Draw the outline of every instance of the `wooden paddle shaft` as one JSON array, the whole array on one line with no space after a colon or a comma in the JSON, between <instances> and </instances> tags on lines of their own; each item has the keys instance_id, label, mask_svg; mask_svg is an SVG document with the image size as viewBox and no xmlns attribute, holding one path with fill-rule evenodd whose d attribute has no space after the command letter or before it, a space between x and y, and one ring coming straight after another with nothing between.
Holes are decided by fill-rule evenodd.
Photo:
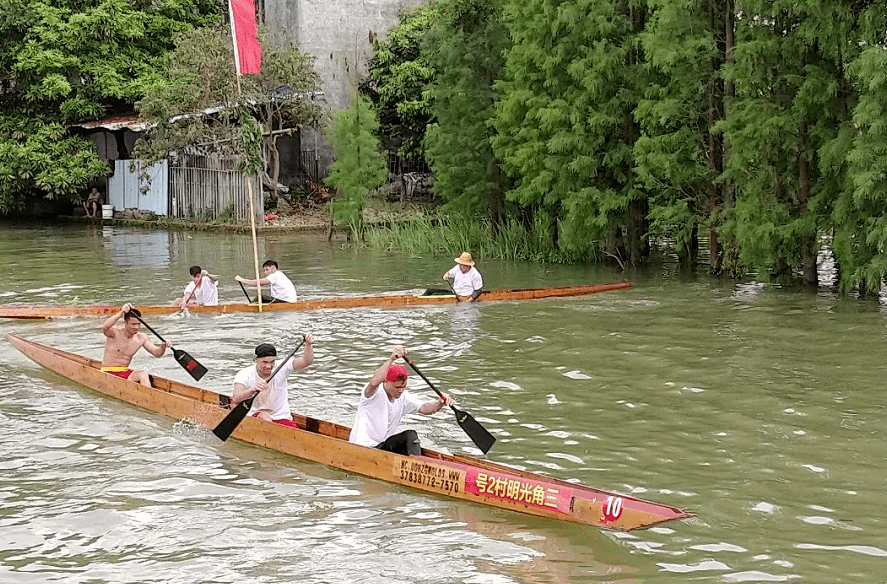
<instances>
[{"instance_id":1,"label":"wooden paddle shaft","mask_svg":"<svg viewBox=\"0 0 887 584\"><path fill-rule=\"evenodd\" d=\"M183 307L186 307L188 303L195 293L197 289L202 283L202 277L203 277L202 273L201 273L194 287L186 299L183 303Z\"/></svg>"},{"instance_id":2,"label":"wooden paddle shaft","mask_svg":"<svg viewBox=\"0 0 887 584\"><path fill-rule=\"evenodd\" d=\"M443 395L433 384L413 363L405 354L403 358L406 362L417 374L421 376L424 381L442 398L444 397ZM449 404L453 411L458 414L458 410L451 404Z\"/></svg>"},{"instance_id":3,"label":"wooden paddle shaft","mask_svg":"<svg viewBox=\"0 0 887 584\"><path fill-rule=\"evenodd\" d=\"M132 315L134 316L150 331L155 335L162 341L160 342L166 342L164 338L158 333L140 317L137 315Z\"/></svg>"}]
</instances>

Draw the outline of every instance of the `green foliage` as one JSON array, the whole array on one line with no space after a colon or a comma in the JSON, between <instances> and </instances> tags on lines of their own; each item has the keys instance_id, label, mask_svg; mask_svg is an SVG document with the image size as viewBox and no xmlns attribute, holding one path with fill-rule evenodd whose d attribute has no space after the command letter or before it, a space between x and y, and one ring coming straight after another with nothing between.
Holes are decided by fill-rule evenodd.
<instances>
[{"instance_id":1,"label":"green foliage","mask_svg":"<svg viewBox=\"0 0 887 584\"><path fill-rule=\"evenodd\" d=\"M263 168L263 162L261 157L262 131L258 123L246 107L241 107L241 111L239 116L240 126L240 148L242 155L239 160L238 169L242 174L249 176L253 176L260 172Z\"/></svg>"},{"instance_id":2,"label":"green foliage","mask_svg":"<svg viewBox=\"0 0 887 584\"><path fill-rule=\"evenodd\" d=\"M263 169L267 161L259 161L263 133L271 130L319 123L322 113L320 106L310 97L319 86L319 77L314 69L314 59L295 47L279 48L263 41L262 70L259 74L243 75L238 83L228 25L192 30L177 36L166 69L152 80L152 90L135 105L141 116L157 124L135 147L134 154L150 162L162 159L170 152L194 143L213 144L217 152L239 156L243 168ZM209 108L221 108L214 116L179 114L199 112Z\"/></svg>"},{"instance_id":3,"label":"green foliage","mask_svg":"<svg viewBox=\"0 0 887 584\"><path fill-rule=\"evenodd\" d=\"M832 204L844 187L842 159L847 155L835 147L845 142L840 136L841 127L848 122L849 89L843 77L843 61L854 49L842 46L853 33L852 16L841 3L823 0L811 5L779 5L751 0L736 7L762 17L740 20L736 31L735 63L725 68L725 74L736 84L737 96L722 127L729 143L731 155L723 176L736 186L735 214L725 226L738 240L743 261L765 275L783 278L803 273L808 282L816 283L816 261L821 233Z\"/></svg>"},{"instance_id":4,"label":"green foliage","mask_svg":"<svg viewBox=\"0 0 887 584\"><path fill-rule=\"evenodd\" d=\"M32 131L23 136L17 134L25 130L28 119L20 118L22 125L18 126L18 131L11 131L0 128L0 210L8 214L17 208L23 194L28 193L39 194L49 199L64 198L79 200L85 192L85 188L90 180L106 173L106 164L98 158L92 143L78 138L67 136L64 127L56 123L47 123L34 126ZM3 122L15 122L11 117L4 117ZM4 136L16 137L3 140Z\"/></svg>"},{"instance_id":5,"label":"green foliage","mask_svg":"<svg viewBox=\"0 0 887 584\"><path fill-rule=\"evenodd\" d=\"M495 226L503 224L505 215L505 193L511 185L510 179L501 172L501 164L492 148L491 141L497 131L493 128L494 108L498 95L495 84L504 72L503 51L511 45L503 21L502 0L441 0L436 4L439 15L422 46L437 74L429 90L432 97L432 112L436 122L428 128L425 144L426 152L435 176L433 191L446 203L446 210L461 213L478 214L489 218Z\"/></svg>"},{"instance_id":6,"label":"green foliage","mask_svg":"<svg viewBox=\"0 0 887 584\"><path fill-rule=\"evenodd\" d=\"M433 120L424 142L436 176L435 192L445 200L442 230L434 223L389 232L387 242L427 253L465 247L492 257L554 258L566 261L626 253L632 262L644 261L647 236L668 242L685 261L693 259L698 232L711 236L712 267L732 275L751 267L762 277L817 279L817 257L822 242L829 240L839 267L841 292L879 290L887 273L887 63L884 32L887 2L852 4L830 0L767 2L760 0L720 3L709 0L508 0L503 6L470 0L440 0L434 5L437 15L423 39L420 53L435 72L430 86ZM476 221L504 183L510 205L503 221ZM505 24L508 33L499 37L496 26Z\"/></svg>"},{"instance_id":7,"label":"green foliage","mask_svg":"<svg viewBox=\"0 0 887 584\"><path fill-rule=\"evenodd\" d=\"M478 220L474 215L449 213L439 218L429 217L387 227L369 227L366 231L365 242L370 247L387 250L396 249L416 254L428 254L443 255L455 250L473 250L476 257L556 263L567 263L584 259L553 250L550 244L549 222L542 218L528 226L513 219L507 221L505 225L496 227L487 219Z\"/></svg>"},{"instance_id":8,"label":"green foliage","mask_svg":"<svg viewBox=\"0 0 887 584\"><path fill-rule=\"evenodd\" d=\"M326 184L342 193L342 197L333 201L332 212L335 220L348 224L354 236L359 239L363 230L362 221L362 212L368 191L384 184L388 178L386 161L375 136L379 123L368 99L356 94L351 108L339 112L333 124L327 131L327 136L331 143L336 154L336 160L330 167L329 174L325 180Z\"/></svg>"},{"instance_id":9,"label":"green foliage","mask_svg":"<svg viewBox=\"0 0 887 584\"><path fill-rule=\"evenodd\" d=\"M649 0L650 14L640 38L645 57L646 83L634 113L641 132L633 147L634 171L650 200L650 234L654 237L673 241L679 257L687 264L694 260L699 227L706 227L716 236L722 216L711 211L722 207L726 201L717 182L722 156L720 137L712 126L724 117L724 89L718 78L718 68L725 58L722 41L727 5L709 0ZM716 256L711 262L716 271Z\"/></svg>"},{"instance_id":10,"label":"green foliage","mask_svg":"<svg viewBox=\"0 0 887 584\"><path fill-rule=\"evenodd\" d=\"M424 159L424 148L422 144L427 127L432 118L430 93L426 90L434 75L434 69L429 60L429 55L421 50L421 44L437 13L435 5L431 5L411 8L402 12L399 17L400 23L391 30L386 39L377 43L374 54L369 63L369 79L362 84L361 91L371 99L380 121L379 137L396 149L400 157L406 159Z\"/></svg>"},{"instance_id":11,"label":"green foliage","mask_svg":"<svg viewBox=\"0 0 887 584\"><path fill-rule=\"evenodd\" d=\"M860 96L852 114L853 126L852 143L847 154L848 170L848 187L835 202L833 216L834 231L833 246L835 257L840 267L840 289L845 292L857 287L864 292L877 292L887 276L887 155L887 53L882 46L867 46L847 68L855 82Z\"/></svg>"},{"instance_id":12,"label":"green foliage","mask_svg":"<svg viewBox=\"0 0 887 584\"><path fill-rule=\"evenodd\" d=\"M76 200L90 181L107 173L107 167L99 161L91 142L65 136L64 129L70 123L121 111L130 111L133 103L148 91L169 50L174 34L217 20L221 12L218 4L209 0L180 0L168 3L148 4L126 0L60 0L42 1L4 0L0 6L0 80L4 87L0 99L0 210L9 212L26 193Z\"/></svg>"},{"instance_id":13,"label":"green foliage","mask_svg":"<svg viewBox=\"0 0 887 584\"><path fill-rule=\"evenodd\" d=\"M570 0L554 3L547 0L510 0L505 7L513 44L506 52L506 77L500 85L502 96L497 108L493 145L507 172L516 178L516 187L507 193L508 199L558 218L559 232L555 240L565 252L575 255L595 254L595 247L604 246L612 254L630 253L634 262L643 260L646 213L634 206L644 204L644 195L635 182L632 153L637 134L631 114L640 97L643 77L636 48L644 11L643 4L617 0Z\"/></svg>"}]
</instances>

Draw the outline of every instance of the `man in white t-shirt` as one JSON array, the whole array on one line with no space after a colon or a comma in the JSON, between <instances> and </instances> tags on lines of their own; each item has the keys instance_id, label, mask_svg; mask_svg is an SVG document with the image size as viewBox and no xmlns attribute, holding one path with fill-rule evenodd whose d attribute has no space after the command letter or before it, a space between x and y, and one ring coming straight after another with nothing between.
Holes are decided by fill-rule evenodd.
<instances>
[{"instance_id":1,"label":"man in white t-shirt","mask_svg":"<svg viewBox=\"0 0 887 584\"><path fill-rule=\"evenodd\" d=\"M417 433L413 430L400 430L401 416L417 412L426 415L434 414L446 405L452 405L452 400L446 394L437 400L422 404L406 391L408 372L402 364L392 364L394 360L404 357L407 351L402 347L396 347L391 355L375 373L361 395L354 423L349 438L349 442L401 454L422 455ZM382 391L378 391L381 385Z\"/></svg>"},{"instance_id":2,"label":"man in white t-shirt","mask_svg":"<svg viewBox=\"0 0 887 584\"><path fill-rule=\"evenodd\" d=\"M269 378L275 367L277 352L273 345L264 342L255 348L255 365L247 367L238 372L234 379L232 395L232 406L250 398L255 398L248 414L259 419L289 426L298 427L293 421L289 403L287 375L291 372L303 370L313 363L313 336L305 335L305 351L300 357L292 359L282 366L273 379Z\"/></svg>"},{"instance_id":3,"label":"man in white t-shirt","mask_svg":"<svg viewBox=\"0 0 887 584\"><path fill-rule=\"evenodd\" d=\"M477 301L483 291L483 280L481 275L475 267L475 263L470 253L466 251L453 261L458 264L443 274L443 280L452 280L451 286L457 297L457 301L468 302L473 302Z\"/></svg>"},{"instance_id":4,"label":"man in white t-shirt","mask_svg":"<svg viewBox=\"0 0 887 584\"><path fill-rule=\"evenodd\" d=\"M190 306L195 305L214 306L218 305L218 292L217 288L219 276L211 274L207 271L196 265L190 268L189 272L193 281L185 287L183 296L175 300L173 306L181 307L186 303Z\"/></svg>"},{"instance_id":5,"label":"man in white t-shirt","mask_svg":"<svg viewBox=\"0 0 887 584\"><path fill-rule=\"evenodd\" d=\"M278 268L277 262L272 260L266 260L263 265L263 270L265 277L259 280L257 285L256 280L243 278L239 275L235 276L235 280L245 285L254 287L258 285L270 285L270 297L263 294L263 303L280 302L293 303L298 301L296 290L293 284Z\"/></svg>"}]
</instances>

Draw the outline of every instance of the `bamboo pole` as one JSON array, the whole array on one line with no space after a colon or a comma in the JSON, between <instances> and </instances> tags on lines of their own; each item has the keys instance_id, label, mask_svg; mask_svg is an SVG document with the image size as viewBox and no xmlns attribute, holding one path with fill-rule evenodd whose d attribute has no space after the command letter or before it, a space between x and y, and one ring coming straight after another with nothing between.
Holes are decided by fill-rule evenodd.
<instances>
[{"instance_id":1,"label":"bamboo pole","mask_svg":"<svg viewBox=\"0 0 887 584\"><path fill-rule=\"evenodd\" d=\"M261 313L263 309L262 302L258 257L255 218L255 208L253 198L253 194L252 181L247 178L251 231L252 235L254 262L257 295L258 311ZM232 42L234 54L234 60L236 75L238 102L240 100L242 93L241 74L239 60L239 52L236 40L235 22L232 4L229 0L228 4L229 12L229 19L232 37Z\"/></svg>"},{"instance_id":2,"label":"bamboo pole","mask_svg":"<svg viewBox=\"0 0 887 584\"><path fill-rule=\"evenodd\" d=\"M258 310L261 314L262 310L262 298L259 269L255 218L252 181L247 177L248 197L249 201L250 219L253 247L255 273L256 277L256 282Z\"/></svg>"}]
</instances>

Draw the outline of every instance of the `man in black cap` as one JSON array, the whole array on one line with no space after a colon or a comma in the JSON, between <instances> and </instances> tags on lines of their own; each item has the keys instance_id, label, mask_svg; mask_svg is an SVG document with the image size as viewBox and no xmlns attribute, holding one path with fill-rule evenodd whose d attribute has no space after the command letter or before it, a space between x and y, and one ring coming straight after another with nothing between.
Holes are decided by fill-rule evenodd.
<instances>
[{"instance_id":1,"label":"man in black cap","mask_svg":"<svg viewBox=\"0 0 887 584\"><path fill-rule=\"evenodd\" d=\"M264 342L255 348L255 364L239 371L235 376L231 401L235 404L253 397L255 398L248 415L264 420L290 426L297 426L293 421L288 401L287 376L291 371L301 371L313 363L313 336L305 335L305 349L300 357L289 360L277 373L273 379L268 379L275 367L277 352L273 345Z\"/></svg>"}]
</instances>

